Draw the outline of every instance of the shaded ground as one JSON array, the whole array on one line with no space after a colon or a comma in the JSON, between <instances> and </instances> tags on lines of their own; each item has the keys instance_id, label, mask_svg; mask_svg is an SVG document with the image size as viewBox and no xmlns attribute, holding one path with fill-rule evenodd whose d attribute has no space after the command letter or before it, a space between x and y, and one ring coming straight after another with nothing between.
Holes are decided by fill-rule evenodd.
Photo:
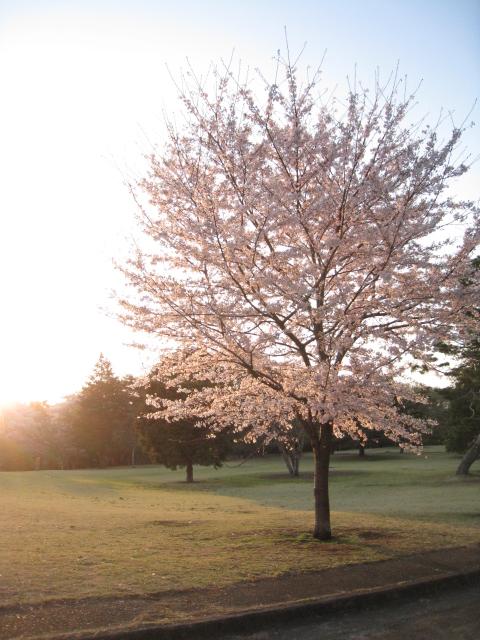
<instances>
[{"instance_id":1,"label":"shaded ground","mask_svg":"<svg viewBox=\"0 0 480 640\"><path fill-rule=\"evenodd\" d=\"M412 581L434 580L461 571L480 570L480 544L471 546L427 553L392 560L334 568L318 572L290 575L241 583L224 587L214 587L176 591L166 591L145 597L115 598L95 598L52 602L34 606L30 605L0 608L0 636L2 640L33 637L47 633L59 637L67 637L68 633L83 630L147 628L151 626L253 610L284 606L290 603L304 603L321 598L329 599L344 595L374 591L386 586L403 585ZM308 630L307 636L289 634L288 638L314 638ZM381 637L396 640L397 636L375 636L371 638ZM271 636L250 636L259 639ZM278 635L279 640L287 636ZM463 636L449 636L458 639ZM349 637L364 638L358 635Z\"/></svg>"},{"instance_id":2,"label":"shaded ground","mask_svg":"<svg viewBox=\"0 0 480 640\"><path fill-rule=\"evenodd\" d=\"M416 640L478 640L480 636L480 586L450 589L445 592L379 607L371 607L362 611L346 612L341 615L320 616L304 621L300 624L289 624L271 627L268 631L261 631L247 634L223 636L223 640L320 640L387 640L404 640L408 638Z\"/></svg>"}]
</instances>

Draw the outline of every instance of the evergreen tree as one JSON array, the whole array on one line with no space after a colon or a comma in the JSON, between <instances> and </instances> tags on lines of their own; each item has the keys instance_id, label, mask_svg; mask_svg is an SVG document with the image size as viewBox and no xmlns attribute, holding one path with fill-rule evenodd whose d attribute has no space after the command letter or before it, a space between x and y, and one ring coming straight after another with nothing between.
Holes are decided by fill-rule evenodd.
<instances>
[{"instance_id":1,"label":"evergreen tree","mask_svg":"<svg viewBox=\"0 0 480 640\"><path fill-rule=\"evenodd\" d=\"M180 420L168 421L161 417L148 417L151 407L146 405L142 416L137 420L137 430L142 447L149 455L152 461L163 465L170 469L186 468L186 482L193 482L193 465L220 467L225 459L231 447L231 438L229 432L224 430L218 433L213 432L210 428L199 426L197 419L186 417ZM146 395L155 397L156 401L167 400L178 400L186 395L170 387L156 378L156 371L153 371L144 390Z\"/></svg>"},{"instance_id":2,"label":"evergreen tree","mask_svg":"<svg viewBox=\"0 0 480 640\"><path fill-rule=\"evenodd\" d=\"M466 316L472 321L472 328L461 343L445 343L441 345L441 349L444 353L452 355L460 360L460 364L451 370L449 374L454 381L453 387L445 391L445 395L449 401L447 416L447 429L445 442L447 450L465 454L462 459L457 469L457 475L468 475L471 466L476 459L480 458L480 335L479 331L480 307L476 306L466 312ZM469 277L460 280L464 292L473 292L478 302L479 294L480 255L472 260L473 269Z\"/></svg>"},{"instance_id":3,"label":"evergreen tree","mask_svg":"<svg viewBox=\"0 0 480 640\"><path fill-rule=\"evenodd\" d=\"M74 445L83 451L84 464L99 466L108 466L118 464L127 464L130 460L133 440L134 418L134 405L132 395L129 389L128 381L122 380L114 375L111 364L101 353L92 374L83 388L77 396L72 406L71 417L72 440Z\"/></svg>"},{"instance_id":4,"label":"evergreen tree","mask_svg":"<svg viewBox=\"0 0 480 640\"><path fill-rule=\"evenodd\" d=\"M403 403L402 410L413 417L425 420L431 421L432 427L432 433L425 435L423 440L425 445L431 445L444 444L446 439L449 404L447 397L449 389L420 386L416 388L416 392L423 398L424 402L415 402L407 401Z\"/></svg>"},{"instance_id":5,"label":"evergreen tree","mask_svg":"<svg viewBox=\"0 0 480 640\"><path fill-rule=\"evenodd\" d=\"M449 401L447 415L447 426L445 442L447 450L465 454L457 470L457 475L466 475L474 461L480 457L480 338L475 338L457 354L462 356L462 364L454 369L450 374L454 380L454 386L444 392Z\"/></svg>"}]
</instances>

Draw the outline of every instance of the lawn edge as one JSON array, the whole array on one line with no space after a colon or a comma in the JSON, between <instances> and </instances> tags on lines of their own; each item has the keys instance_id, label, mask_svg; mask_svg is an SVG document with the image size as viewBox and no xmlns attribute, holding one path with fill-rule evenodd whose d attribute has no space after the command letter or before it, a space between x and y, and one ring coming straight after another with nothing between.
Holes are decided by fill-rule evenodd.
<instances>
[{"instance_id":1,"label":"lawn edge","mask_svg":"<svg viewBox=\"0 0 480 640\"><path fill-rule=\"evenodd\" d=\"M219 638L226 634L256 632L274 625L296 621L309 616L327 615L346 610L355 610L366 606L374 607L402 601L417 596L425 595L462 586L480 585L480 565L472 569L465 569L455 572L449 571L422 579L392 583L382 586L318 597L287 601L280 604L247 609L233 613L217 616L208 616L189 620L185 622L165 624L152 624L135 627L130 626L57 634L47 634L28 636L28 640L184 640L193 638Z\"/></svg>"}]
</instances>

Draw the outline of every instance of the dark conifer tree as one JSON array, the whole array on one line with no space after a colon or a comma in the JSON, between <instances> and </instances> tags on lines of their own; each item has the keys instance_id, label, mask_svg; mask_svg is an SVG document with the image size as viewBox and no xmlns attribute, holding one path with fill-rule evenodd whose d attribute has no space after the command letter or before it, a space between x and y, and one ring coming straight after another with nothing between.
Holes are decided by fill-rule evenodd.
<instances>
[{"instance_id":1,"label":"dark conifer tree","mask_svg":"<svg viewBox=\"0 0 480 640\"><path fill-rule=\"evenodd\" d=\"M77 396L73 405L71 414L72 440L76 447L82 450L85 464L97 466L106 466L130 463L133 438L134 422L134 403L128 382L120 379L113 372L111 364L101 353L92 374L83 388Z\"/></svg>"},{"instance_id":2,"label":"dark conifer tree","mask_svg":"<svg viewBox=\"0 0 480 640\"><path fill-rule=\"evenodd\" d=\"M455 368L450 375L454 381L454 386L444 391L449 401L447 415L447 425L445 442L447 450L464 454L457 470L457 475L468 475L471 466L480 456L480 339L476 338L458 353L462 358L462 364Z\"/></svg>"},{"instance_id":3,"label":"dark conifer tree","mask_svg":"<svg viewBox=\"0 0 480 640\"><path fill-rule=\"evenodd\" d=\"M186 472L186 482L193 482L193 465L220 467L225 459L231 447L232 441L231 435L226 431L215 433L210 428L199 426L194 418L174 421L148 418L148 414L152 412L152 408L147 405L142 415L137 422L137 429L141 445L149 455L152 461L163 465L170 469L185 468ZM155 370L150 377L150 382L144 390L145 395L152 395L162 399L174 400L182 398L184 394L169 387L160 381L155 380Z\"/></svg>"}]
</instances>

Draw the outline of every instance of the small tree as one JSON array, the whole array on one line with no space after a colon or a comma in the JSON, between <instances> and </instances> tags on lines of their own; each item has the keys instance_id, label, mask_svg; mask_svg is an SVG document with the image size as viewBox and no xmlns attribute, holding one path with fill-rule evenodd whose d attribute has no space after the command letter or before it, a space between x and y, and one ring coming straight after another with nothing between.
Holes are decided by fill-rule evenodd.
<instances>
[{"instance_id":1,"label":"small tree","mask_svg":"<svg viewBox=\"0 0 480 640\"><path fill-rule=\"evenodd\" d=\"M137 429L141 445L150 456L152 460L173 470L184 467L186 471L186 483L194 482L193 471L193 465L220 467L225 459L230 448L231 439L225 431L218 433L213 432L211 428L199 425L196 416L191 416L186 415L181 419L170 421L160 417L155 418L150 415L153 404L158 409L165 402L178 400L184 398L185 394L169 386L167 381L158 380L156 369L148 378L147 384L142 391L146 393L147 405L142 416L137 420Z\"/></svg>"},{"instance_id":2,"label":"small tree","mask_svg":"<svg viewBox=\"0 0 480 640\"><path fill-rule=\"evenodd\" d=\"M419 446L426 422L400 412L403 397L415 399L415 394L399 383L399 376L413 363L430 363L435 345L463 328L459 316L473 305L470 295L457 284L471 273L470 256L479 239L478 210L470 203L456 202L446 190L468 167L454 160L462 130L455 128L447 140L439 143L437 129L407 122L415 96L403 97L402 82L394 77L388 86L376 85L373 95L353 86L341 111L318 98L318 74L302 83L295 65L279 60L275 82L266 82L263 100L229 71L215 72L216 84L212 91L187 78L181 96L186 114L184 127L178 131L172 126L166 151L151 156L151 170L136 192L144 232L149 239L148 250L139 250L122 272L138 294L123 301L125 323L171 342L200 347L197 356L180 365L164 360L165 373L211 381L211 385L160 411L159 416L175 419L186 411L217 424L254 425L260 437L273 437L271 424L289 429L293 419L300 421L310 440L315 459L315 538L331 538L328 476L333 435L361 436L358 419L365 429L376 428L403 445ZM470 225L462 239L445 232L449 225Z\"/></svg>"}]
</instances>

